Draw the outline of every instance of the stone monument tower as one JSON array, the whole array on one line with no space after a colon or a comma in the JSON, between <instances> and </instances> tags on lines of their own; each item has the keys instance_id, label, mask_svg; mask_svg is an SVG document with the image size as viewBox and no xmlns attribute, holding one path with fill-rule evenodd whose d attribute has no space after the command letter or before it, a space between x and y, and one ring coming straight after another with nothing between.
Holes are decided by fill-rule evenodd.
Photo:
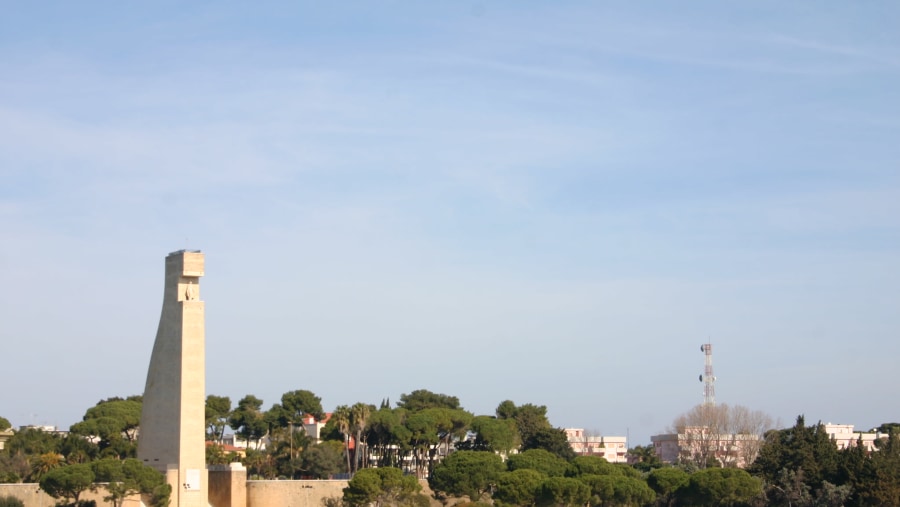
<instances>
[{"instance_id":1,"label":"stone monument tower","mask_svg":"<svg viewBox=\"0 0 900 507\"><path fill-rule=\"evenodd\" d=\"M168 482L172 487L171 507L208 507L208 474L205 464L205 338L204 303L200 298L199 278L204 275L204 255L199 251L181 250L168 255L165 260L165 284L162 310L145 386L138 444L138 459L164 473Z\"/></svg>"}]
</instances>

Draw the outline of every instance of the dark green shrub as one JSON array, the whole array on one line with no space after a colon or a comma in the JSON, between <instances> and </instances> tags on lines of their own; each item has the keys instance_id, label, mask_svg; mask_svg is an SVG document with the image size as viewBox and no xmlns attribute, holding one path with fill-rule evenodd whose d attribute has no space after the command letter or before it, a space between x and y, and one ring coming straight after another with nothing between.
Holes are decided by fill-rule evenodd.
<instances>
[{"instance_id":1,"label":"dark green shrub","mask_svg":"<svg viewBox=\"0 0 900 507\"><path fill-rule=\"evenodd\" d=\"M0 496L0 507L24 507L24 502L16 497L10 496Z\"/></svg>"}]
</instances>

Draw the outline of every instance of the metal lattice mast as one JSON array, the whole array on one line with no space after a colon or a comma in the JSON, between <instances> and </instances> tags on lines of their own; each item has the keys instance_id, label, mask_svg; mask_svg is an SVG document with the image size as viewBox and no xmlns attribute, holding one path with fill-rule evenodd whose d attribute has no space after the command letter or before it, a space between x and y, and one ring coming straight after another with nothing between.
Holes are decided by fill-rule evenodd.
<instances>
[{"instance_id":1,"label":"metal lattice mast","mask_svg":"<svg viewBox=\"0 0 900 507\"><path fill-rule=\"evenodd\" d=\"M705 353L705 365L704 374L700 375L700 381L704 383L704 406L715 406L715 387L714 385L716 378L713 373L712 352L712 347L710 343L701 345L701 351Z\"/></svg>"}]
</instances>

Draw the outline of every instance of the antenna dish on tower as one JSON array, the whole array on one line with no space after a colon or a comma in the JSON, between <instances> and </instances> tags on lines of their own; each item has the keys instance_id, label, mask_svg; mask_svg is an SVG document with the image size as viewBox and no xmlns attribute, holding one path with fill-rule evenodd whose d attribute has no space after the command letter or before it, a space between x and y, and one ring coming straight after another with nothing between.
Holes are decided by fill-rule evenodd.
<instances>
[{"instance_id":1,"label":"antenna dish on tower","mask_svg":"<svg viewBox=\"0 0 900 507\"><path fill-rule=\"evenodd\" d=\"M712 358L712 347L710 343L701 345L701 351L705 353L705 365L704 374L700 375L700 379L704 384L704 406L715 406L715 390L714 385L716 378L713 373Z\"/></svg>"}]
</instances>

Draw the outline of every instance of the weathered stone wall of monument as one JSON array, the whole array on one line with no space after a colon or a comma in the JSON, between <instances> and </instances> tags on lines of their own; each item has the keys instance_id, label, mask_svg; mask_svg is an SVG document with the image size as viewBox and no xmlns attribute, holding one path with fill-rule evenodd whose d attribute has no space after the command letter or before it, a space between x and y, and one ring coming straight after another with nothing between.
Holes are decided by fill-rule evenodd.
<instances>
[{"instance_id":1,"label":"weathered stone wall of monument","mask_svg":"<svg viewBox=\"0 0 900 507\"><path fill-rule=\"evenodd\" d=\"M205 304L200 298L200 279L204 274L204 255L198 251L179 250L166 256L163 305L144 390L137 454L138 459L164 473L167 481L172 487L171 507L208 507L208 478L205 461Z\"/></svg>"},{"instance_id":2,"label":"weathered stone wall of monument","mask_svg":"<svg viewBox=\"0 0 900 507\"><path fill-rule=\"evenodd\" d=\"M247 497L247 470L239 463L233 463L229 465L213 465L209 467L208 477L209 483L209 492L208 497L209 505L213 507L246 507Z\"/></svg>"}]
</instances>

